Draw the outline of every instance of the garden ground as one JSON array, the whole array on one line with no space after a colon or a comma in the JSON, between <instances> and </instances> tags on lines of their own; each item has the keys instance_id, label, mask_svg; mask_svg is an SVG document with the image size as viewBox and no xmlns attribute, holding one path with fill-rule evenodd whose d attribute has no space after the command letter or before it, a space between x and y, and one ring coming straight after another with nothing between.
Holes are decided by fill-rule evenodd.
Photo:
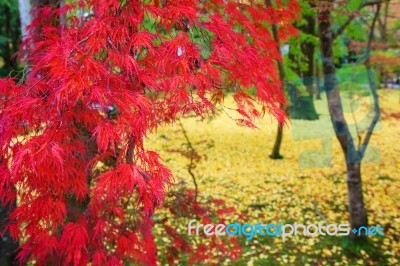
<instances>
[{"instance_id":1,"label":"garden ground","mask_svg":"<svg viewBox=\"0 0 400 266\"><path fill-rule=\"evenodd\" d=\"M271 160L269 156L275 139L276 124L271 117L267 116L257 123L258 129L238 127L231 117L236 114L228 109L209 119L201 121L193 117L181 120L193 147L196 151L196 167L192 170L198 181L200 200L205 200L210 197L219 198L235 208L237 213L245 215L246 219L245 223L291 223L295 222L305 224L331 223L335 224L348 223L347 200L347 193L344 158L337 140L335 139L328 113L326 99L314 101L321 119L314 121L292 121L285 127L282 149L283 160ZM379 91L382 114L382 119L372 137L362 168L364 196L370 225L379 225L384 227L384 237L369 237L367 241L360 244L351 243L346 237L314 237L294 236L285 241L278 237L259 236L250 241L240 238L243 249L241 257L235 262L226 259L225 263L243 265L393 265L400 264L400 174L398 170L400 163L400 90L383 89ZM162 157L175 176L175 182L183 181L192 187L192 180L187 170L189 160L185 154L187 143L179 123L160 129L148 138L147 146L160 153ZM347 120L351 125L352 132L364 134L369 122L372 118L368 111L372 109L371 97L345 94L343 98ZM187 220L182 220L177 225L183 235L187 229ZM233 106L232 99L228 97L226 106Z\"/></svg>"}]
</instances>

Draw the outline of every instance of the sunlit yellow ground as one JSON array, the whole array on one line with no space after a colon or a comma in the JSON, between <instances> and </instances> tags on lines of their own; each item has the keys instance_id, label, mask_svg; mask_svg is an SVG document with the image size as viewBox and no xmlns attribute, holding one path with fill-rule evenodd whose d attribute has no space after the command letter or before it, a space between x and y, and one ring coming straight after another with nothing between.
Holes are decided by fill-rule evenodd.
<instances>
[{"instance_id":1,"label":"sunlit yellow ground","mask_svg":"<svg viewBox=\"0 0 400 266\"><path fill-rule=\"evenodd\" d=\"M317 121L292 121L285 129L281 152L284 160L273 160L269 158L276 134L276 123L268 116L257 123L258 129L251 129L240 127L223 112L210 120L202 121L192 118L181 120L194 147L201 157L194 170L202 196L211 195L224 200L235 207L238 212L245 213L250 217L249 223L254 222L275 223L279 222L316 223L320 222L337 224L348 222L347 203L347 193L344 158L337 141L334 136L327 109L326 100L314 101L321 119ZM395 265L399 263L400 245L400 176L399 172L400 160L400 120L389 116L400 112L400 90L380 90L381 109L384 111L382 123L379 123L372 137L362 169L364 195L370 225L380 225L387 228L381 248L384 255L390 257L389 263ZM303 264L334 265L343 265L348 264L373 265L369 252L361 251L361 258L354 260L344 255L342 247L336 246L328 248L318 244L322 237L297 237L290 238L291 246L295 247L291 252L279 237L272 240L273 245L268 245L256 239L245 244L251 248L245 250L241 259L250 265L258 259L272 257L275 262L282 265L299 264L299 253L304 257ZM160 129L148 138L147 147L159 152L169 168L173 171L176 181L183 179L191 185L191 179L187 171L189 160L178 153L170 150L186 149L186 141L178 124ZM353 120L357 120L357 130L363 134L371 118L367 113L371 106L370 97L353 100L353 108L349 107L350 100L345 96L343 100L348 122L353 125L352 132L356 131ZM232 105L229 98L227 106Z\"/></svg>"}]
</instances>

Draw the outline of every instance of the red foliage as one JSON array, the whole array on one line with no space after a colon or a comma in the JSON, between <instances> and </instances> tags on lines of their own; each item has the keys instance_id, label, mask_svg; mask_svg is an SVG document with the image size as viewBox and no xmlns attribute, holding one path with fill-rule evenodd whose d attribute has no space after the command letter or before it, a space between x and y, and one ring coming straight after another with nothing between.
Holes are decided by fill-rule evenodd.
<instances>
[{"instance_id":1,"label":"red foliage","mask_svg":"<svg viewBox=\"0 0 400 266\"><path fill-rule=\"evenodd\" d=\"M35 10L36 16L30 28L30 34L24 44L25 59L32 66L26 79L18 84L9 79L0 80L0 147L2 156L0 166L1 181L0 198L3 202L14 202L18 197L18 207L13 211L7 228L15 238L21 240L19 261L35 260L38 265L50 264L97 265L121 265L126 260L153 265L157 259L151 219L155 208L162 203L166 187L172 179L170 171L164 167L158 155L143 148L143 140L147 134L164 123L171 123L181 116L192 112L203 117L211 114L226 92L233 91L242 118L238 123L252 126L252 120L264 114L256 111L252 103L253 98L263 105L263 111L268 112L281 121L285 120L284 113L279 107L285 100L281 90L275 64L279 59L278 46L271 37L268 24L282 22L281 38L294 33L288 21L294 18L296 4L292 1L287 8L278 2L278 9L266 8L257 3L243 4L221 0L199 1L190 0L160 1L81 0L60 9L48 6ZM245 92L255 88L256 92L254 97ZM60 15L66 18L66 24L61 24ZM185 243L176 243L183 250Z\"/></svg>"},{"instance_id":2,"label":"red foliage","mask_svg":"<svg viewBox=\"0 0 400 266\"><path fill-rule=\"evenodd\" d=\"M199 232L200 236L195 236L195 229L192 230L191 237L188 236L187 227L190 220L195 219L200 223L207 224L229 224L230 219L236 219L244 220L243 215L238 215L233 207L228 207L223 200L211 198L204 203L195 200L195 191L189 190L183 185L179 183L176 190L169 192L164 203L163 210L167 210L163 218L159 221L166 233L163 239L167 238L169 241L163 244L163 249L160 250L161 257L166 259L170 265L174 265L181 261L186 257L187 261L190 265L197 264L220 265L224 260L228 259L233 260L239 258L241 251L241 247L239 244L238 238L226 236L205 236L203 232ZM182 225L184 225L183 233L177 231L182 228Z\"/></svg>"}]
</instances>

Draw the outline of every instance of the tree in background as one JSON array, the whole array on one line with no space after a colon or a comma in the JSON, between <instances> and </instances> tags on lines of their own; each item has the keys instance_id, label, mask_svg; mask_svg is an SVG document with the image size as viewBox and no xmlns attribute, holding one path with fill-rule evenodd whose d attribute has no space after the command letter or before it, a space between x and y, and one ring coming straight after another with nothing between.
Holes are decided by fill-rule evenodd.
<instances>
[{"instance_id":1,"label":"tree in background","mask_svg":"<svg viewBox=\"0 0 400 266\"><path fill-rule=\"evenodd\" d=\"M372 53L371 62L376 65L379 72L379 81L386 87L388 87L388 82L389 78L393 78L395 76L400 77L400 67L398 63L400 59L399 46L395 38L399 36L400 28L400 23L397 17L397 15L400 10L399 2L387 0L382 3L383 6L377 21L377 29L379 34L377 40L371 44L375 51ZM356 48L365 47L367 43L355 43Z\"/></svg>"},{"instance_id":2,"label":"tree in background","mask_svg":"<svg viewBox=\"0 0 400 266\"><path fill-rule=\"evenodd\" d=\"M287 81L291 83L291 91L289 91L289 99L291 103L290 110L289 109L291 119L318 120L318 115L315 109L314 102L316 74L316 61L315 57L318 40L316 29L316 11L308 1L299 1L301 9L300 18L296 21L295 25L299 32L298 38L291 38L289 44L290 45L289 52L286 62L287 68L294 72L295 76Z\"/></svg>"},{"instance_id":3,"label":"tree in background","mask_svg":"<svg viewBox=\"0 0 400 266\"><path fill-rule=\"evenodd\" d=\"M37 264L120 265L128 261L152 265L157 262L156 247L152 233L154 209L163 202L165 191L172 178L170 171L164 167L157 153L144 149L143 139L160 125L173 122L183 115L190 113L203 117L213 114L216 105L222 102L226 93L232 91L241 118L237 119L239 125L253 126L253 120L267 112L281 122L286 118L281 106L285 101L275 63L280 57L277 49L278 45L269 32L268 25L294 17L298 5L291 1L285 8L272 9L250 1L246 4L220 0L201 2L191 0L169 1L124 1L88 0L66 5L60 8L48 4L36 10L24 46L25 60L32 66L29 75L17 85L13 79L1 79L0 84L0 147L2 155L0 167L1 184L0 193L3 205L14 205L18 196L18 206L9 214L6 230L16 239L21 240L18 259L22 262L35 260ZM279 28L279 33L283 39L292 33L291 24ZM262 110L255 108L254 101L261 103ZM246 92L255 89L257 93L253 96Z\"/></svg>"},{"instance_id":4,"label":"tree in background","mask_svg":"<svg viewBox=\"0 0 400 266\"><path fill-rule=\"evenodd\" d=\"M299 1L301 11L296 19L295 25L297 29L296 34L288 40L280 40L278 32L279 27L287 23L293 23L293 21L282 21L271 26L274 40L281 45L283 49L289 48L289 55L281 54L282 60L277 62L282 88L288 97L288 104L283 107L291 119L298 119L313 120L318 119L318 115L315 110L313 98L314 92L314 70L315 72L314 61L315 47L318 43L318 38L316 37L315 20L316 11L311 9L309 3L303 1ZM270 157L272 159L283 159L280 150L283 138L283 124L278 124L275 142ZM266 4L272 7L270 1L266 1ZM285 41L288 43L283 47ZM279 4L274 8L279 8Z\"/></svg>"},{"instance_id":5,"label":"tree in background","mask_svg":"<svg viewBox=\"0 0 400 266\"><path fill-rule=\"evenodd\" d=\"M271 25L272 36L274 40L278 45L277 49L280 57L277 61L278 73L282 92L285 93L286 81L285 76L285 72L283 62L283 58L280 50L282 42L286 41L286 36L281 33L280 26L284 30L290 29L290 25L296 17L292 14L291 16L282 16L279 21L277 21ZM283 135L283 123L278 123L276 137L274 145L271 153L269 157L272 159L282 159L283 157L280 153L280 148L282 143ZM267 7L271 9L279 9L286 8L284 4L278 1L273 5L270 0L265 1ZM287 105L281 105L281 107L287 113L288 109ZM291 30L293 36L297 36L296 32L293 27Z\"/></svg>"},{"instance_id":6,"label":"tree in background","mask_svg":"<svg viewBox=\"0 0 400 266\"><path fill-rule=\"evenodd\" d=\"M358 7L356 11L349 16L344 24L335 32L332 30L330 18L333 7L333 2L321 1L319 7L317 3L318 10L320 45L323 63L324 87L327 95L329 111L335 133L343 151L346 160L347 176L347 182L349 202L350 223L353 228L357 228L368 225L366 208L365 208L362 190L361 169L361 161L364 155L375 126L379 119L380 115L377 87L373 78L370 66L370 59L371 47L376 21L380 9L381 1L371 2L367 2L363 1ZM334 57L333 52L333 43L335 38L340 35L356 16L361 9L369 5L377 5L377 10L375 13L369 35L365 63L368 73L369 80L374 102L374 111L375 113L363 142L357 147L350 132L349 128L344 116L339 90L339 85L337 81L335 65L333 61Z\"/></svg>"}]
</instances>

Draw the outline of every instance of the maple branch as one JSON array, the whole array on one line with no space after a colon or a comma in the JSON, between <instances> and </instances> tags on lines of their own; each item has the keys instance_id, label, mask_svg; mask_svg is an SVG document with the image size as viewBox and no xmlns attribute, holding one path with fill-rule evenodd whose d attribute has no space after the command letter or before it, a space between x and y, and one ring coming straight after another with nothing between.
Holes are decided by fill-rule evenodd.
<instances>
[{"instance_id":1,"label":"maple branch","mask_svg":"<svg viewBox=\"0 0 400 266\"><path fill-rule=\"evenodd\" d=\"M48 74L45 75L37 81L30 87L26 90L20 93L15 95L12 97L5 100L5 102L7 102L16 98L23 95L23 94L27 93L33 89L37 84L46 78L47 78Z\"/></svg>"},{"instance_id":2,"label":"maple branch","mask_svg":"<svg viewBox=\"0 0 400 266\"><path fill-rule=\"evenodd\" d=\"M367 70L367 74L373 97L374 105L374 109L375 115L369 126L368 131L363 142L361 147L359 150L360 159L364 156L365 152L374 129L380 117L379 98L377 91L377 86L372 75L370 60L371 46L372 44L375 26L380 12L381 3L377 3L377 10L375 14L369 34L366 56L365 66Z\"/></svg>"},{"instance_id":3,"label":"maple branch","mask_svg":"<svg viewBox=\"0 0 400 266\"><path fill-rule=\"evenodd\" d=\"M338 36L342 34L349 24L353 21L356 16L355 13L360 11L363 8L367 6L371 6L373 5L380 4L384 1L382 0L378 0L376 1L371 1L363 2L357 7L356 11L352 13L345 23L335 32L333 36L333 40L335 40Z\"/></svg>"},{"instance_id":4,"label":"maple branch","mask_svg":"<svg viewBox=\"0 0 400 266\"><path fill-rule=\"evenodd\" d=\"M115 16L119 16L121 14L122 10L122 8L129 4L130 0L127 0L123 6L123 2L125 1L121 1L117 10Z\"/></svg>"},{"instance_id":5,"label":"maple branch","mask_svg":"<svg viewBox=\"0 0 400 266\"><path fill-rule=\"evenodd\" d=\"M191 150L190 155L190 162L188 166L188 171L192 178L195 188L195 202L197 202L198 190L198 186L196 178L192 170L194 167L193 159L195 154L195 150L192 145L185 129L180 119L178 119L178 122L182 130L183 134L185 138L189 149Z\"/></svg>"},{"instance_id":6,"label":"maple branch","mask_svg":"<svg viewBox=\"0 0 400 266\"><path fill-rule=\"evenodd\" d=\"M108 37L107 40L108 42L112 47L113 48L116 50L118 50L118 49L112 42L110 37Z\"/></svg>"},{"instance_id":7,"label":"maple branch","mask_svg":"<svg viewBox=\"0 0 400 266\"><path fill-rule=\"evenodd\" d=\"M133 135L129 136L128 141L126 155L126 162L129 164L134 164L134 157L135 141Z\"/></svg>"}]
</instances>

